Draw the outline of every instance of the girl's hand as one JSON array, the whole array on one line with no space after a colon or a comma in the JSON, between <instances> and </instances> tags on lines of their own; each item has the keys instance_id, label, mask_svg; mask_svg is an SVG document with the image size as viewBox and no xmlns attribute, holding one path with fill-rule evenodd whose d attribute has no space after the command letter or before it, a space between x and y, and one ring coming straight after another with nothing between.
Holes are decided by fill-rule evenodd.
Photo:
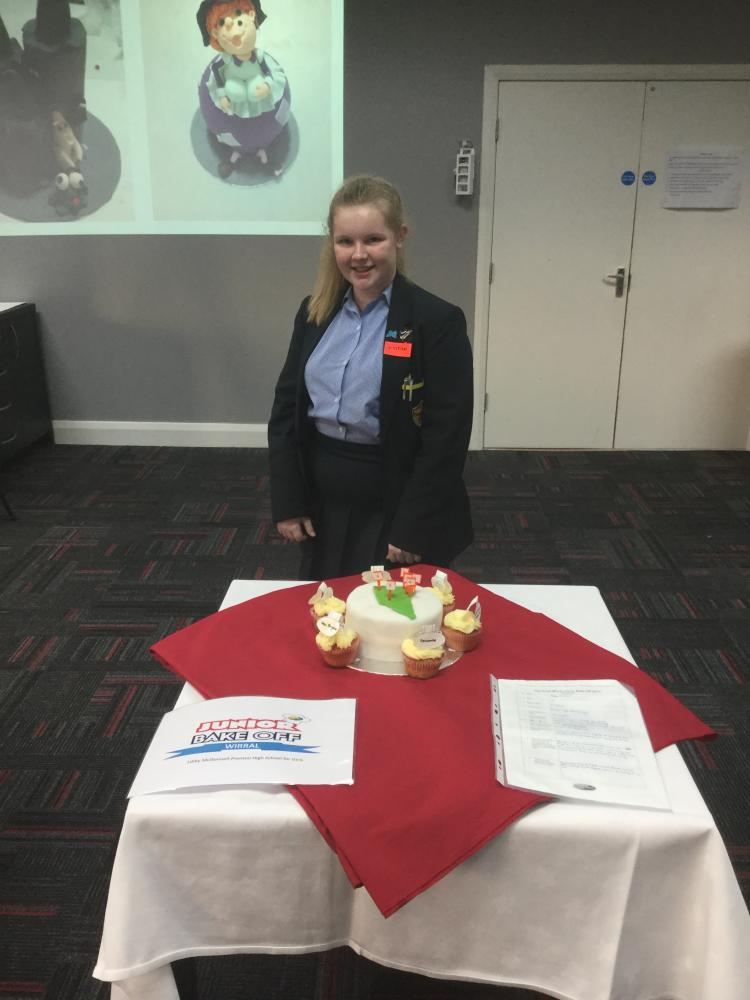
<instances>
[{"instance_id":1,"label":"girl's hand","mask_svg":"<svg viewBox=\"0 0 750 1000\"><path fill-rule=\"evenodd\" d=\"M397 547L389 543L388 546L387 559L390 563L411 565L420 562L422 557L418 554L412 553Z\"/></svg>"},{"instance_id":2,"label":"girl's hand","mask_svg":"<svg viewBox=\"0 0 750 1000\"><path fill-rule=\"evenodd\" d=\"M286 541L300 542L316 534L311 520L305 516L300 518L294 518L278 522L276 526L278 532Z\"/></svg>"}]
</instances>

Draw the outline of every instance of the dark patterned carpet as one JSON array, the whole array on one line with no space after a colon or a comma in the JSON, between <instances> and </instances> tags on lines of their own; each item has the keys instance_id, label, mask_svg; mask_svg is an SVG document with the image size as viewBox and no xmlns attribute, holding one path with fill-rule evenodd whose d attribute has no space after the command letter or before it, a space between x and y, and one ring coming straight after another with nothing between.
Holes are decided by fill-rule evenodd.
<instances>
[{"instance_id":1,"label":"dark patterned carpet","mask_svg":"<svg viewBox=\"0 0 750 1000\"><path fill-rule=\"evenodd\" d=\"M230 449L72 447L43 445L7 466L0 481L18 519L12 523L0 508L0 999L5 1000L106 1000L110 988L91 979L113 857L131 780L161 715L173 706L180 682L150 659L147 649L161 637L215 610L232 578L295 578L296 550L275 537L269 518L265 451ZM471 454L467 470L478 538L455 568L476 581L593 584L599 588L637 662L722 735L715 743L682 746L688 765L718 823L745 895L750 897L750 750L747 737L750 727L750 454L719 452L492 452ZM529 992L436 981L384 969L341 949L320 956L203 960L198 965L202 1000L519 1000Z\"/></svg>"}]
</instances>

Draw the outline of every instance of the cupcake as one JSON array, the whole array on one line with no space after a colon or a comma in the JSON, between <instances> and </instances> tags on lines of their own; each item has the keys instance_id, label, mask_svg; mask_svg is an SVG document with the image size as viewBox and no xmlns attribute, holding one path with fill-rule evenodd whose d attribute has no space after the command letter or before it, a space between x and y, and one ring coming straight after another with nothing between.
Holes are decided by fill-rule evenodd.
<instances>
[{"instance_id":1,"label":"cupcake","mask_svg":"<svg viewBox=\"0 0 750 1000\"><path fill-rule=\"evenodd\" d=\"M476 648L480 641L482 632L481 620L470 610L457 610L451 612L444 617L442 631L448 647L454 651L467 652Z\"/></svg>"},{"instance_id":2,"label":"cupcake","mask_svg":"<svg viewBox=\"0 0 750 1000\"><path fill-rule=\"evenodd\" d=\"M438 570L431 580L432 585L430 589L438 598L443 606L443 618L455 609L455 599L452 588L445 573Z\"/></svg>"},{"instance_id":3,"label":"cupcake","mask_svg":"<svg viewBox=\"0 0 750 1000\"><path fill-rule=\"evenodd\" d=\"M344 626L333 635L327 635L321 632L316 635L316 644L326 664L332 667L348 667L356 658L359 647L359 636L354 630Z\"/></svg>"},{"instance_id":4,"label":"cupcake","mask_svg":"<svg viewBox=\"0 0 750 1000\"><path fill-rule=\"evenodd\" d=\"M430 646L418 645L413 638L407 638L402 642L401 649L403 660L407 675L415 678L426 679L433 677L438 673L444 654L444 646L436 644Z\"/></svg>"},{"instance_id":5,"label":"cupcake","mask_svg":"<svg viewBox=\"0 0 750 1000\"><path fill-rule=\"evenodd\" d=\"M314 622L332 612L344 615L346 608L345 602L335 597L331 588L322 582L317 591L308 602L310 606L310 613Z\"/></svg>"},{"instance_id":6,"label":"cupcake","mask_svg":"<svg viewBox=\"0 0 750 1000\"><path fill-rule=\"evenodd\" d=\"M455 607L455 598L452 589L444 590L434 587L430 588L431 592L437 596L443 606L443 621L446 615L454 611Z\"/></svg>"}]
</instances>

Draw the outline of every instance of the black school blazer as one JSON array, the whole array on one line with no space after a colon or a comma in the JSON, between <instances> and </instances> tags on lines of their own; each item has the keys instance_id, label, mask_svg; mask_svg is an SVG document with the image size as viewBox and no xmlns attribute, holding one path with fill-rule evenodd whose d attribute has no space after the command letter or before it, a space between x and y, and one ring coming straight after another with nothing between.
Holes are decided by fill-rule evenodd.
<instances>
[{"instance_id":1,"label":"black school blazer","mask_svg":"<svg viewBox=\"0 0 750 1000\"><path fill-rule=\"evenodd\" d=\"M394 279L384 347L383 362L380 398L380 429L383 479L386 502L386 522L390 522L389 543L444 566L472 542L473 535L469 503L462 476L471 431L473 408L472 358L463 311L396 274ZM273 522L313 515L315 499L306 458L314 426L307 416L310 401L304 382L305 365L339 307L320 326L307 319L308 297L297 312L288 354L277 384L268 431Z\"/></svg>"}]
</instances>

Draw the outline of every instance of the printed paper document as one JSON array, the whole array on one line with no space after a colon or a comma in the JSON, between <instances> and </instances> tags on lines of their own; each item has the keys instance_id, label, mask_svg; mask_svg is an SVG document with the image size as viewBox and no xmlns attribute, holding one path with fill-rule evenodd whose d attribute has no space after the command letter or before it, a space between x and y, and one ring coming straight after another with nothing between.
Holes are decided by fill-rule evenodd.
<instances>
[{"instance_id":1,"label":"printed paper document","mask_svg":"<svg viewBox=\"0 0 750 1000\"><path fill-rule=\"evenodd\" d=\"M668 152L666 160L666 176L661 207L672 209L710 208L717 209L737 208L740 203L743 162L743 152L741 148L725 146L714 146L690 149L675 149Z\"/></svg>"},{"instance_id":2,"label":"printed paper document","mask_svg":"<svg viewBox=\"0 0 750 1000\"><path fill-rule=\"evenodd\" d=\"M614 680L527 681L496 679L491 679L493 731L496 751L496 777L505 785L560 797L669 810L669 804L654 753L636 697L630 688Z\"/></svg>"},{"instance_id":3,"label":"printed paper document","mask_svg":"<svg viewBox=\"0 0 750 1000\"><path fill-rule=\"evenodd\" d=\"M355 699L309 700L252 696L213 699L182 707L166 714L160 724L129 792L129 796L190 787L232 784L275 783L292 784L352 784L355 707Z\"/></svg>"}]
</instances>

